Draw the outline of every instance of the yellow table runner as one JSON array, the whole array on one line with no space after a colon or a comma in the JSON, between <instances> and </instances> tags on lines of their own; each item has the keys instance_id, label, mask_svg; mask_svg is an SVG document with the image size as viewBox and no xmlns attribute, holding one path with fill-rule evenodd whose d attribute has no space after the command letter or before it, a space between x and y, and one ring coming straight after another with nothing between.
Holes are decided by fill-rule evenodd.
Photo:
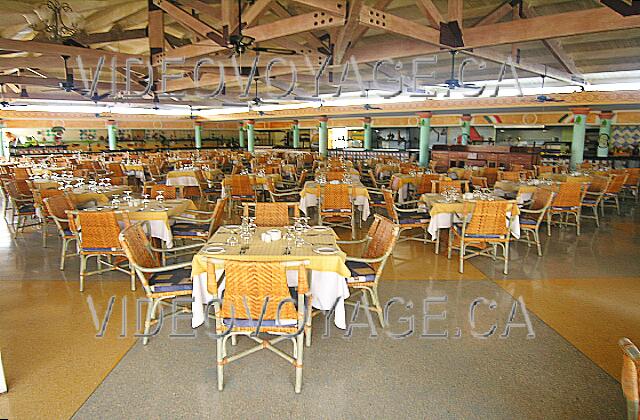
<instances>
[{"instance_id":1,"label":"yellow table runner","mask_svg":"<svg viewBox=\"0 0 640 420\"><path fill-rule=\"evenodd\" d=\"M308 194L317 195L319 185L314 181L307 181L304 186L303 190L300 192L301 198ZM350 185L354 186L353 187L353 197L365 197L369 198L369 193L365 186L360 183L355 183Z\"/></svg>"},{"instance_id":2,"label":"yellow table runner","mask_svg":"<svg viewBox=\"0 0 640 420\"><path fill-rule=\"evenodd\" d=\"M462 201L456 202L444 202L443 196L439 194L430 193L426 193L421 196L420 201L426 204L430 208L429 213L432 217L438 214L445 213L461 213L464 209L464 204ZM514 206L516 210L515 211L515 215L519 215L520 213L518 206ZM502 200L501 198L497 198L497 200Z\"/></svg>"}]
</instances>

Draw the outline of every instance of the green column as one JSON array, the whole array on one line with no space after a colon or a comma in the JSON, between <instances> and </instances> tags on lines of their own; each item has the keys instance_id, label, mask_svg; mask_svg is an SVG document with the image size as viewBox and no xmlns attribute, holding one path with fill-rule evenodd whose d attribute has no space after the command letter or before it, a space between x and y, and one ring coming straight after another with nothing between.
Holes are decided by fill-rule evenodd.
<instances>
[{"instance_id":1,"label":"green column","mask_svg":"<svg viewBox=\"0 0 640 420\"><path fill-rule=\"evenodd\" d=\"M461 118L461 127L462 131L461 140L461 144L464 145L468 144L469 140L470 140L471 124L471 115L467 114L463 114Z\"/></svg>"},{"instance_id":2,"label":"green column","mask_svg":"<svg viewBox=\"0 0 640 420\"><path fill-rule=\"evenodd\" d=\"M319 151L321 156L328 157L328 117L324 116L320 117L319 132Z\"/></svg>"},{"instance_id":3,"label":"green column","mask_svg":"<svg viewBox=\"0 0 640 420\"><path fill-rule=\"evenodd\" d=\"M299 148L300 146L300 138L299 125L299 121L294 119L292 128L293 132L293 148Z\"/></svg>"},{"instance_id":4,"label":"green column","mask_svg":"<svg viewBox=\"0 0 640 420\"><path fill-rule=\"evenodd\" d=\"M245 135L244 128L244 124L245 123L241 122L239 124L239 147L242 149L246 148L245 147L245 138L244 133Z\"/></svg>"},{"instance_id":5,"label":"green column","mask_svg":"<svg viewBox=\"0 0 640 420\"><path fill-rule=\"evenodd\" d=\"M3 121L0 121L0 156L5 157L9 157L8 148L6 152L5 154L5 150L4 131L5 125Z\"/></svg>"},{"instance_id":6,"label":"green column","mask_svg":"<svg viewBox=\"0 0 640 420\"><path fill-rule=\"evenodd\" d=\"M253 120L248 120L247 123L247 135L248 151L252 153L254 152L255 146L255 136L254 127L255 121Z\"/></svg>"},{"instance_id":7,"label":"green column","mask_svg":"<svg viewBox=\"0 0 640 420\"><path fill-rule=\"evenodd\" d=\"M108 137L108 142L109 150L117 150L116 140L117 134L117 128L114 120L109 120L107 125Z\"/></svg>"},{"instance_id":8,"label":"green column","mask_svg":"<svg viewBox=\"0 0 640 420\"><path fill-rule=\"evenodd\" d=\"M612 120L613 116L613 112L609 111L604 111L600 113L600 119L599 142L597 152L597 157L607 157L609 152L609 148L611 136Z\"/></svg>"},{"instance_id":9,"label":"green column","mask_svg":"<svg viewBox=\"0 0 640 420\"><path fill-rule=\"evenodd\" d=\"M372 119L369 117L365 117L363 121L364 121L363 127L364 129L364 149L367 150L372 150Z\"/></svg>"},{"instance_id":10,"label":"green column","mask_svg":"<svg viewBox=\"0 0 640 420\"><path fill-rule=\"evenodd\" d=\"M195 133L195 147L198 149L202 148L202 125L200 122L196 122L194 127Z\"/></svg>"},{"instance_id":11,"label":"green column","mask_svg":"<svg viewBox=\"0 0 640 420\"><path fill-rule=\"evenodd\" d=\"M422 167L428 167L430 156L429 145L431 126L431 122L432 112L419 113L419 125L420 129L419 136L419 165Z\"/></svg>"},{"instance_id":12,"label":"green column","mask_svg":"<svg viewBox=\"0 0 640 420\"><path fill-rule=\"evenodd\" d=\"M570 164L571 170L576 170L583 161L584 147L586 127L586 122L589 110L588 108L575 108L571 110L574 114L574 120L573 133L571 147L571 153Z\"/></svg>"}]
</instances>

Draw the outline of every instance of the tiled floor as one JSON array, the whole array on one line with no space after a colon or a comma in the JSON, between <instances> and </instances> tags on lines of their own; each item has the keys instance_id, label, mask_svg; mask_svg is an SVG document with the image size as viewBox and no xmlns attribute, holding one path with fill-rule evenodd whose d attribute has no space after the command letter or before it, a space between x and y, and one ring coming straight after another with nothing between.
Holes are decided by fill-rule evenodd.
<instances>
[{"instance_id":1,"label":"tiled floor","mask_svg":"<svg viewBox=\"0 0 640 420\"><path fill-rule=\"evenodd\" d=\"M413 303L412 309L394 308L391 312L392 325L371 337L369 329L357 328L351 338L329 324L330 337L323 337L325 325L323 318L314 319L314 343L305 353L303 394L293 394L293 370L283 361L263 351L228 366L224 392L215 390L215 345L201 326L195 338L169 339L170 324L145 347L134 340L136 292L128 291L126 275L118 274L90 278L85 293L78 292L78 261L70 260L66 272L58 271L58 244L42 249L39 234L29 233L15 241L0 221L0 342L10 393L0 396L0 417L23 418L67 418L75 413L78 418L113 417L265 417L286 414L316 418L336 417L383 418L400 415L404 418L585 419L622 418L624 406L617 381L621 358L615 342L624 334L639 343L640 253L639 217L634 207L625 206L623 218L608 214L602 227L596 231L587 220L582 237L556 228L551 240L543 236L545 257L540 258L524 244L514 245L509 276L489 259L467 262L464 275L457 273L457 261L433 254L433 246L406 242L399 244L380 287L383 300L398 296ZM523 296L536 338L527 338L526 328L514 328L511 336L501 339L515 298ZM430 320L427 331L448 331L448 339L424 337L423 300L428 297L446 297L446 303L431 304L430 314L446 312L446 320ZM98 339L88 300L89 296L95 305L98 323L102 322L110 296L117 296L105 338ZM469 320L470 304L479 296L496 302L495 309L479 305L474 329ZM127 296L127 337L122 338L122 298ZM471 332L487 330L495 323L497 331L487 339L475 338ZM406 331L413 316L413 334L402 340L388 335ZM179 332L192 332L186 320L178 322ZM525 321L520 310L515 322ZM366 322L362 313L356 320ZM240 339L239 349L247 344Z\"/></svg>"}]
</instances>

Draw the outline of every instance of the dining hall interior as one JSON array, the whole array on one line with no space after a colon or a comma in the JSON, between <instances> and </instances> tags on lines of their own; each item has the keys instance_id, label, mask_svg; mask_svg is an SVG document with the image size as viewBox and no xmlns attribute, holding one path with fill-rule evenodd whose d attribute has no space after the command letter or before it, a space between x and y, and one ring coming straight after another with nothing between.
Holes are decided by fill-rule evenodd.
<instances>
[{"instance_id":1,"label":"dining hall interior","mask_svg":"<svg viewBox=\"0 0 640 420\"><path fill-rule=\"evenodd\" d=\"M639 419L640 319L640 1L619 0L0 0L0 418L242 418L288 416L306 418L524 419Z\"/></svg>"}]
</instances>

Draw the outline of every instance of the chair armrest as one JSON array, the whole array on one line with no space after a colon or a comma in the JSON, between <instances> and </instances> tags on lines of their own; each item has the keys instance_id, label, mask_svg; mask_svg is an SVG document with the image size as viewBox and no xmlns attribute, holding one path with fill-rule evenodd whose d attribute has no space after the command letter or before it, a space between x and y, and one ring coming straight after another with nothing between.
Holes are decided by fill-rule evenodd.
<instances>
[{"instance_id":1,"label":"chair armrest","mask_svg":"<svg viewBox=\"0 0 640 420\"><path fill-rule=\"evenodd\" d=\"M367 236L363 238L358 240L337 240L336 243L339 244L354 244L363 243L366 241L371 239L371 237Z\"/></svg>"},{"instance_id":2,"label":"chair armrest","mask_svg":"<svg viewBox=\"0 0 640 420\"><path fill-rule=\"evenodd\" d=\"M382 262L387 257L386 253L385 255L375 258L366 258L347 256L346 259L348 261L360 262L369 264L374 263Z\"/></svg>"},{"instance_id":3,"label":"chair armrest","mask_svg":"<svg viewBox=\"0 0 640 420\"><path fill-rule=\"evenodd\" d=\"M198 219L185 217L177 216L173 216L169 219L173 220L190 223L193 224L206 224L211 223L212 219L214 218L204 219Z\"/></svg>"},{"instance_id":4,"label":"chair armrest","mask_svg":"<svg viewBox=\"0 0 640 420\"><path fill-rule=\"evenodd\" d=\"M202 242L197 244L195 244L178 247L170 248L157 248L152 246L150 247L152 251L156 252L160 252L162 253L180 251L189 249L202 248L203 246Z\"/></svg>"},{"instance_id":5,"label":"chair armrest","mask_svg":"<svg viewBox=\"0 0 640 420\"><path fill-rule=\"evenodd\" d=\"M205 211L197 210L191 210L189 209L184 212L186 213L202 214L213 215L214 212Z\"/></svg>"},{"instance_id":6,"label":"chair armrest","mask_svg":"<svg viewBox=\"0 0 640 420\"><path fill-rule=\"evenodd\" d=\"M190 267L193 263L189 261L189 262L178 263L161 267L151 268L145 268L134 264L134 267L138 270L144 273L158 273L184 268Z\"/></svg>"},{"instance_id":7,"label":"chair armrest","mask_svg":"<svg viewBox=\"0 0 640 420\"><path fill-rule=\"evenodd\" d=\"M275 192L270 192L270 194L276 197L283 197L296 195L300 195L300 192L298 191L292 191L290 192L285 193Z\"/></svg>"},{"instance_id":8,"label":"chair armrest","mask_svg":"<svg viewBox=\"0 0 640 420\"><path fill-rule=\"evenodd\" d=\"M520 210L521 213L535 214L539 214L545 212L546 212L547 209L533 210L522 208Z\"/></svg>"}]
</instances>

